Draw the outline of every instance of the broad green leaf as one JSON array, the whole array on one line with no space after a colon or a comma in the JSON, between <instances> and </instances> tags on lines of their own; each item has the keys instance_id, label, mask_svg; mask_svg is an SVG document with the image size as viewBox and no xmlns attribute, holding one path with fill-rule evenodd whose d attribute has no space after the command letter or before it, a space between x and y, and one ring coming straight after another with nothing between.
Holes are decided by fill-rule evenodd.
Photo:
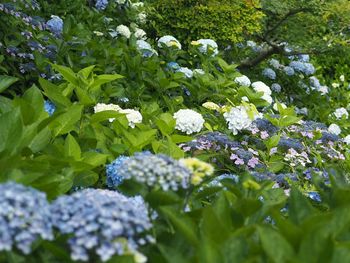
<instances>
[{"instance_id":1,"label":"broad green leaf","mask_svg":"<svg viewBox=\"0 0 350 263\"><path fill-rule=\"evenodd\" d=\"M19 80L18 78L4 75L0 75L0 93L4 91L14 83L18 81Z\"/></svg>"},{"instance_id":2,"label":"broad green leaf","mask_svg":"<svg viewBox=\"0 0 350 263\"><path fill-rule=\"evenodd\" d=\"M283 262L287 262L291 261L295 257L295 253L293 247L288 243L286 239L282 236L275 230L269 227L260 226L257 228L261 243L264 250L268 256L271 262L277 262L275 263Z\"/></svg>"},{"instance_id":3,"label":"broad green leaf","mask_svg":"<svg viewBox=\"0 0 350 263\"><path fill-rule=\"evenodd\" d=\"M95 65L93 65L88 67L87 67L79 71L78 74L81 74L85 79L88 78L88 77L91 73L95 67Z\"/></svg>"},{"instance_id":4,"label":"broad green leaf","mask_svg":"<svg viewBox=\"0 0 350 263\"><path fill-rule=\"evenodd\" d=\"M118 79L123 78L124 78L124 76L117 74L102 74L104 75L100 75L94 78L94 82L90 85L89 89L95 89L106 83L111 82Z\"/></svg>"},{"instance_id":5,"label":"broad green leaf","mask_svg":"<svg viewBox=\"0 0 350 263\"><path fill-rule=\"evenodd\" d=\"M75 127L76 123L80 120L82 112L83 106L81 105L72 105L71 107L67 108L65 112L57 116L50 122L49 127L54 130L53 131L53 136L57 137L56 136L67 133L68 133L76 128Z\"/></svg>"},{"instance_id":6,"label":"broad green leaf","mask_svg":"<svg viewBox=\"0 0 350 263\"><path fill-rule=\"evenodd\" d=\"M76 160L79 160L81 156L81 150L79 145L75 139L71 134L68 134L66 138L64 147L65 149L65 156L68 157L72 157Z\"/></svg>"},{"instance_id":7,"label":"broad green leaf","mask_svg":"<svg viewBox=\"0 0 350 263\"><path fill-rule=\"evenodd\" d=\"M53 64L50 65L54 68L52 69L54 69L62 75L64 79L76 86L78 85L78 80L76 76L76 75L73 70L67 67L59 65Z\"/></svg>"},{"instance_id":8,"label":"broad green leaf","mask_svg":"<svg viewBox=\"0 0 350 263\"><path fill-rule=\"evenodd\" d=\"M38 152L45 148L49 143L51 138L51 132L49 128L47 127L46 127L43 129L38 133L36 135L31 142L30 141L29 147L34 153Z\"/></svg>"},{"instance_id":9,"label":"broad green leaf","mask_svg":"<svg viewBox=\"0 0 350 263\"><path fill-rule=\"evenodd\" d=\"M62 92L59 87L44 79L40 78L39 77L39 81L40 85L44 91L45 96L47 96L50 100L56 104L58 104L63 106L68 107L72 104L68 98L63 95L62 96Z\"/></svg>"}]
</instances>

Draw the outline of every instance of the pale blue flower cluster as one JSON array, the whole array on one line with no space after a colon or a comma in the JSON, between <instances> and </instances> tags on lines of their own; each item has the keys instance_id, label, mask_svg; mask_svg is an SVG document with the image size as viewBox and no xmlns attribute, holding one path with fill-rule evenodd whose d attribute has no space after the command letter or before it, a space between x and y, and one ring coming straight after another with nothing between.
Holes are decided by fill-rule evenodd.
<instances>
[{"instance_id":1,"label":"pale blue flower cluster","mask_svg":"<svg viewBox=\"0 0 350 263\"><path fill-rule=\"evenodd\" d=\"M276 79L276 73L273 69L269 68L265 68L262 73L262 75L272 80Z\"/></svg>"},{"instance_id":2,"label":"pale blue flower cluster","mask_svg":"<svg viewBox=\"0 0 350 263\"><path fill-rule=\"evenodd\" d=\"M76 260L89 261L89 252L94 252L99 256L102 261L108 261L113 255L136 254L139 246L153 241L153 238L145 234L152 227L147 208L142 197L138 196L134 197L127 197L115 191L104 190L100 189L86 189L70 195L61 196L53 202L51 208L53 224L61 233L70 235L68 242L71 249L71 259Z\"/></svg>"},{"instance_id":3,"label":"pale blue flower cluster","mask_svg":"<svg viewBox=\"0 0 350 263\"><path fill-rule=\"evenodd\" d=\"M106 167L107 187L113 187L117 186L121 184L123 180L122 176L119 174L119 170L125 160L129 159L129 157L124 156L120 156L111 163L107 165L106 166Z\"/></svg>"},{"instance_id":4,"label":"pale blue flower cluster","mask_svg":"<svg viewBox=\"0 0 350 263\"><path fill-rule=\"evenodd\" d=\"M63 29L63 21L60 17L52 15L50 20L48 21L47 21L46 25L50 32L57 37L60 37L62 33Z\"/></svg>"},{"instance_id":5,"label":"pale blue flower cluster","mask_svg":"<svg viewBox=\"0 0 350 263\"><path fill-rule=\"evenodd\" d=\"M291 67L289 66L287 66L283 68L283 72L284 71L286 75L291 76L293 76L295 74L295 70Z\"/></svg>"},{"instance_id":6,"label":"pale blue flower cluster","mask_svg":"<svg viewBox=\"0 0 350 263\"><path fill-rule=\"evenodd\" d=\"M9 251L14 247L16 248L25 254L29 254L31 251L31 244L40 238L47 240L53 240L52 226L50 214L50 207L45 194L38 191L32 188L28 187L12 182L8 182L0 185L0 251L6 250Z\"/></svg>"},{"instance_id":7,"label":"pale blue flower cluster","mask_svg":"<svg viewBox=\"0 0 350 263\"><path fill-rule=\"evenodd\" d=\"M106 8L108 5L108 0L97 0L95 4L96 9L101 11L106 9Z\"/></svg>"},{"instance_id":8,"label":"pale blue flower cluster","mask_svg":"<svg viewBox=\"0 0 350 263\"><path fill-rule=\"evenodd\" d=\"M278 93L281 92L281 88L282 89L280 85L281 84L275 83L274 82L271 86L271 89L276 92Z\"/></svg>"},{"instance_id":9,"label":"pale blue flower cluster","mask_svg":"<svg viewBox=\"0 0 350 263\"><path fill-rule=\"evenodd\" d=\"M133 179L150 187L159 187L163 190L166 191L170 190L177 191L180 187L184 188L188 188L191 172L178 161L173 159L168 156L161 154L157 154L155 155L149 152L138 152L140 153L135 153L135 155L124 161L122 166L119 170L119 175L123 177L123 179Z\"/></svg>"},{"instance_id":10,"label":"pale blue flower cluster","mask_svg":"<svg viewBox=\"0 0 350 263\"><path fill-rule=\"evenodd\" d=\"M315 73L315 69L313 65L310 63L298 61L294 61L290 62L289 66L294 69L294 70L298 72L303 73L306 75L311 75Z\"/></svg>"},{"instance_id":11,"label":"pale blue flower cluster","mask_svg":"<svg viewBox=\"0 0 350 263\"><path fill-rule=\"evenodd\" d=\"M44 103L44 109L50 116L53 115L54 111L55 113L56 108L55 104L53 102L46 100Z\"/></svg>"}]
</instances>

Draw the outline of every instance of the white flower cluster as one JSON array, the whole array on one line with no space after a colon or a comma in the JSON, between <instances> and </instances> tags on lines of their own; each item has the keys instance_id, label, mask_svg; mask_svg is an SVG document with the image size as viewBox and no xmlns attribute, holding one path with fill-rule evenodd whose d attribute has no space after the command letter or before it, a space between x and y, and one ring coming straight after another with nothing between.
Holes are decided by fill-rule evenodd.
<instances>
[{"instance_id":1,"label":"white flower cluster","mask_svg":"<svg viewBox=\"0 0 350 263\"><path fill-rule=\"evenodd\" d=\"M116 30L117 34L122 36L128 39L130 38L131 34L130 30L127 26L123 25L118 25L120 26L117 26Z\"/></svg>"},{"instance_id":2,"label":"white flower cluster","mask_svg":"<svg viewBox=\"0 0 350 263\"><path fill-rule=\"evenodd\" d=\"M181 44L177 39L172 36L168 35L161 37L158 41L158 47L162 48L164 44L165 45L168 47L175 47L179 49L183 48L182 47Z\"/></svg>"},{"instance_id":3,"label":"white flower cluster","mask_svg":"<svg viewBox=\"0 0 350 263\"><path fill-rule=\"evenodd\" d=\"M218 46L216 42L214 40L210 39L201 39L196 41L202 46L199 47L199 51L204 54L207 54L210 49L213 53L213 57L214 56L218 54Z\"/></svg>"},{"instance_id":4,"label":"white flower cluster","mask_svg":"<svg viewBox=\"0 0 350 263\"><path fill-rule=\"evenodd\" d=\"M251 81L250 80L247 76L243 75L239 77L236 77L234 80L234 82L241 86L249 86L251 85Z\"/></svg>"},{"instance_id":5,"label":"white flower cluster","mask_svg":"<svg viewBox=\"0 0 350 263\"><path fill-rule=\"evenodd\" d=\"M343 142L347 144L348 145L350 145L350 135L347 135L347 136L343 138Z\"/></svg>"},{"instance_id":6,"label":"white flower cluster","mask_svg":"<svg viewBox=\"0 0 350 263\"><path fill-rule=\"evenodd\" d=\"M132 109L123 109L119 106L114 104L110 104L98 103L94 108L94 112L97 113L99 112L111 110L116 111L123 114L126 114L126 118L128 119L129 125L131 128L135 128L135 124L137 123L141 123L142 121L142 116L140 112ZM112 122L114 121L114 118L110 118L109 121Z\"/></svg>"},{"instance_id":7,"label":"white flower cluster","mask_svg":"<svg viewBox=\"0 0 350 263\"><path fill-rule=\"evenodd\" d=\"M202 116L202 115L192 110L188 109L182 109L174 113L173 117L176 121L176 125L175 127L176 129L186 133L187 134L191 134L195 132L199 132L203 127L203 125L205 121Z\"/></svg>"},{"instance_id":8,"label":"white flower cluster","mask_svg":"<svg viewBox=\"0 0 350 263\"><path fill-rule=\"evenodd\" d=\"M333 134L338 135L342 132L341 131L340 127L336 124L332 124L328 127L328 131Z\"/></svg>"},{"instance_id":9,"label":"white flower cluster","mask_svg":"<svg viewBox=\"0 0 350 263\"><path fill-rule=\"evenodd\" d=\"M225 119L228 124L228 128L231 130L234 135L237 135L239 130L240 131L246 129L248 129L251 125L254 119L258 117L258 114L256 117L255 115L253 119L250 118L246 107L244 106L237 106L232 108L229 112L224 113L223 115Z\"/></svg>"},{"instance_id":10,"label":"white flower cluster","mask_svg":"<svg viewBox=\"0 0 350 263\"><path fill-rule=\"evenodd\" d=\"M349 115L347 110L343 107L336 109L334 113L334 114L337 119L341 119L344 115L346 118L347 119Z\"/></svg>"},{"instance_id":11,"label":"white flower cluster","mask_svg":"<svg viewBox=\"0 0 350 263\"><path fill-rule=\"evenodd\" d=\"M258 81L253 83L252 84L253 89L257 92L263 92L263 96L261 98L268 102L270 105L273 101L271 95L272 93L270 88L264 83L260 81Z\"/></svg>"},{"instance_id":12,"label":"white flower cluster","mask_svg":"<svg viewBox=\"0 0 350 263\"><path fill-rule=\"evenodd\" d=\"M192 78L193 76L193 71L190 69L186 67L181 67L175 72L180 72L184 74L187 78Z\"/></svg>"},{"instance_id":13,"label":"white flower cluster","mask_svg":"<svg viewBox=\"0 0 350 263\"><path fill-rule=\"evenodd\" d=\"M154 55L158 55L158 54L152 47L149 43L142 39L136 41L136 45L139 52L141 52L144 57L150 57Z\"/></svg>"}]
</instances>

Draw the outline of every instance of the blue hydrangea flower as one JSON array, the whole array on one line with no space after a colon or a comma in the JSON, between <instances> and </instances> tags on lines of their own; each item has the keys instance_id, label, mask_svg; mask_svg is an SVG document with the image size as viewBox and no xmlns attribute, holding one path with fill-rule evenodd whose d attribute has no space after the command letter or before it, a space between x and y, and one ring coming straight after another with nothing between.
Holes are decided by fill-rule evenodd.
<instances>
[{"instance_id":1,"label":"blue hydrangea flower","mask_svg":"<svg viewBox=\"0 0 350 263\"><path fill-rule=\"evenodd\" d=\"M51 208L54 227L58 229L60 233L71 235L68 241L71 251L71 258L74 260L88 261L90 252L94 252L99 256L102 261L108 261L113 255L136 254L139 246L149 242L153 242L153 238L145 234L152 227L147 208L142 197L138 196L134 197L127 197L115 191L104 190L100 189L86 189L70 195L61 196L52 203Z\"/></svg>"},{"instance_id":2,"label":"blue hydrangea flower","mask_svg":"<svg viewBox=\"0 0 350 263\"><path fill-rule=\"evenodd\" d=\"M56 37L60 37L63 31L63 21L60 17L53 15L52 15L50 20L46 22L47 27L51 33L55 35Z\"/></svg>"},{"instance_id":3,"label":"blue hydrangea flower","mask_svg":"<svg viewBox=\"0 0 350 263\"><path fill-rule=\"evenodd\" d=\"M167 63L167 68L173 70L179 70L181 68L179 64L176 62L171 62Z\"/></svg>"},{"instance_id":4,"label":"blue hydrangea flower","mask_svg":"<svg viewBox=\"0 0 350 263\"><path fill-rule=\"evenodd\" d=\"M304 147L302 143L299 140L291 138L283 137L282 137L279 142L278 145L279 148L286 151L291 148L299 152L303 151Z\"/></svg>"},{"instance_id":5,"label":"blue hydrangea flower","mask_svg":"<svg viewBox=\"0 0 350 263\"><path fill-rule=\"evenodd\" d=\"M319 193L317 192L316 192L312 191L314 192L309 192L307 193L309 198L312 199L312 200L317 202L321 202L321 197Z\"/></svg>"},{"instance_id":6,"label":"blue hydrangea flower","mask_svg":"<svg viewBox=\"0 0 350 263\"><path fill-rule=\"evenodd\" d=\"M295 73L294 69L291 67L289 66L285 66L287 67L284 67L283 71L284 71L286 75L291 76L293 76Z\"/></svg>"},{"instance_id":7,"label":"blue hydrangea flower","mask_svg":"<svg viewBox=\"0 0 350 263\"><path fill-rule=\"evenodd\" d=\"M275 59L271 59L269 62L269 63L273 68L278 69L282 66L281 65L279 61Z\"/></svg>"},{"instance_id":8,"label":"blue hydrangea flower","mask_svg":"<svg viewBox=\"0 0 350 263\"><path fill-rule=\"evenodd\" d=\"M311 87L316 88L314 89L319 89L321 86L320 82L317 77L313 76L312 76L309 78Z\"/></svg>"},{"instance_id":9,"label":"blue hydrangea flower","mask_svg":"<svg viewBox=\"0 0 350 263\"><path fill-rule=\"evenodd\" d=\"M310 56L307 54L302 54L298 55L298 60L302 62L309 62L310 60Z\"/></svg>"},{"instance_id":10,"label":"blue hydrangea flower","mask_svg":"<svg viewBox=\"0 0 350 263\"><path fill-rule=\"evenodd\" d=\"M50 216L50 207L45 194L30 187L26 187L22 185L12 182L7 182L9 183L0 184L0 251L6 250L10 251L14 246L25 254L29 254L31 251L31 244L40 238L48 240L53 240L51 217Z\"/></svg>"},{"instance_id":11,"label":"blue hydrangea flower","mask_svg":"<svg viewBox=\"0 0 350 263\"><path fill-rule=\"evenodd\" d=\"M119 170L125 160L129 159L129 157L124 156L120 156L114 160L111 164L106 165L106 169L107 183L108 187L113 187L117 186L121 184L123 180L122 176L119 174Z\"/></svg>"},{"instance_id":12,"label":"blue hydrangea flower","mask_svg":"<svg viewBox=\"0 0 350 263\"><path fill-rule=\"evenodd\" d=\"M276 74L274 70L270 68L265 68L262 73L262 75L272 80L276 79Z\"/></svg>"},{"instance_id":13,"label":"blue hydrangea flower","mask_svg":"<svg viewBox=\"0 0 350 263\"><path fill-rule=\"evenodd\" d=\"M141 183L143 183L151 187L160 187L162 190L167 191L170 189L174 191L177 191L179 187L186 188L188 187L191 173L188 169L179 163L179 161L173 159L168 156L162 154L158 154L154 155L149 152L139 152L134 155L127 160L125 160L119 170L119 175L124 179L133 179Z\"/></svg>"},{"instance_id":14,"label":"blue hydrangea flower","mask_svg":"<svg viewBox=\"0 0 350 263\"><path fill-rule=\"evenodd\" d=\"M106 9L106 8L108 5L108 0L97 0L95 5L96 9L101 11Z\"/></svg>"},{"instance_id":15,"label":"blue hydrangea flower","mask_svg":"<svg viewBox=\"0 0 350 263\"><path fill-rule=\"evenodd\" d=\"M46 100L45 99L44 105L44 109L49 115L49 116L53 115L54 111L55 113L56 108L55 104L53 102Z\"/></svg>"},{"instance_id":16,"label":"blue hydrangea flower","mask_svg":"<svg viewBox=\"0 0 350 263\"><path fill-rule=\"evenodd\" d=\"M315 69L313 65L310 63L298 61L293 61L289 64L290 68L291 66L295 71L303 73L306 75L311 75L315 73Z\"/></svg>"},{"instance_id":17,"label":"blue hydrangea flower","mask_svg":"<svg viewBox=\"0 0 350 263\"><path fill-rule=\"evenodd\" d=\"M271 86L271 88L273 91L278 93L281 92L281 88L282 89L280 84L276 83L273 83Z\"/></svg>"}]
</instances>

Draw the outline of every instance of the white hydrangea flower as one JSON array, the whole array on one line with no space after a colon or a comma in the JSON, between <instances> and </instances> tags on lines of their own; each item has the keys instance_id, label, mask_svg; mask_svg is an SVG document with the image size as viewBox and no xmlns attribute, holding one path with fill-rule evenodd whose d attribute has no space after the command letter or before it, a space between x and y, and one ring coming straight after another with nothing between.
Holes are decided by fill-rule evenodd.
<instances>
[{"instance_id":1,"label":"white hydrangea flower","mask_svg":"<svg viewBox=\"0 0 350 263\"><path fill-rule=\"evenodd\" d=\"M142 12L137 15L137 20L138 18L139 23L144 24L145 24L147 20L147 16L145 12Z\"/></svg>"},{"instance_id":2,"label":"white hydrangea flower","mask_svg":"<svg viewBox=\"0 0 350 263\"><path fill-rule=\"evenodd\" d=\"M264 83L260 81L258 81L251 84L253 88L256 92L263 92L263 96L261 98L266 101L270 104L271 104L273 100L272 99L271 95L272 93L270 88Z\"/></svg>"},{"instance_id":3,"label":"white hydrangea flower","mask_svg":"<svg viewBox=\"0 0 350 263\"><path fill-rule=\"evenodd\" d=\"M159 55L158 54L152 47L149 43L144 40L140 39L142 40L137 40L136 43L137 48L145 57L149 57L155 54L155 55Z\"/></svg>"},{"instance_id":4,"label":"white hydrangea flower","mask_svg":"<svg viewBox=\"0 0 350 263\"><path fill-rule=\"evenodd\" d=\"M176 72L180 72L184 74L186 74L184 75L188 78L192 78L193 76L193 71L186 67L181 67L177 70L176 71Z\"/></svg>"},{"instance_id":5,"label":"white hydrangea flower","mask_svg":"<svg viewBox=\"0 0 350 263\"><path fill-rule=\"evenodd\" d=\"M212 49L213 53L214 56L218 54L218 46L216 42L214 40L210 39L200 39L195 42L198 42L201 46L199 47L199 51L202 53L206 54L208 53L208 49Z\"/></svg>"},{"instance_id":6,"label":"white hydrangea flower","mask_svg":"<svg viewBox=\"0 0 350 263\"><path fill-rule=\"evenodd\" d=\"M343 75L342 74L339 78L341 82L344 82L345 80L345 76Z\"/></svg>"},{"instance_id":7,"label":"white hydrangea flower","mask_svg":"<svg viewBox=\"0 0 350 263\"><path fill-rule=\"evenodd\" d=\"M145 5L144 4L143 2L138 2L134 3L131 3L131 8L137 8L135 9L140 8L141 8Z\"/></svg>"},{"instance_id":8,"label":"white hydrangea flower","mask_svg":"<svg viewBox=\"0 0 350 263\"><path fill-rule=\"evenodd\" d=\"M195 111L188 109L182 109L174 113L173 117L176 121L176 125L175 127L176 129L186 133L187 134L192 134L192 133L201 131L202 128L205 121L202 116L202 115L198 113Z\"/></svg>"},{"instance_id":9,"label":"white hydrangea flower","mask_svg":"<svg viewBox=\"0 0 350 263\"><path fill-rule=\"evenodd\" d=\"M338 83L332 83L332 87L335 88L341 87L340 86L340 84Z\"/></svg>"},{"instance_id":10,"label":"white hydrangea flower","mask_svg":"<svg viewBox=\"0 0 350 263\"><path fill-rule=\"evenodd\" d=\"M350 135L347 135L344 139L343 137L343 142L347 144L348 145L350 145Z\"/></svg>"},{"instance_id":11,"label":"white hydrangea flower","mask_svg":"<svg viewBox=\"0 0 350 263\"><path fill-rule=\"evenodd\" d=\"M120 26L117 26L116 30L118 34L127 38L128 39L130 38L131 34L130 30L127 26L123 25L118 25Z\"/></svg>"},{"instance_id":12,"label":"white hydrangea flower","mask_svg":"<svg viewBox=\"0 0 350 263\"><path fill-rule=\"evenodd\" d=\"M340 127L336 124L332 124L328 127L328 131L331 133L336 134L334 135L338 135L342 132L341 131Z\"/></svg>"},{"instance_id":13,"label":"white hydrangea flower","mask_svg":"<svg viewBox=\"0 0 350 263\"><path fill-rule=\"evenodd\" d=\"M114 104L112 104L99 103L94 106L94 112L96 113L104 111L108 111L110 110L119 112L121 112L119 111L123 109L119 106ZM110 118L109 121L109 122L113 122L114 120L114 118Z\"/></svg>"},{"instance_id":14,"label":"white hydrangea flower","mask_svg":"<svg viewBox=\"0 0 350 263\"><path fill-rule=\"evenodd\" d=\"M242 106L237 106L232 108L229 112L224 113L223 115L225 119L228 124L228 128L231 130L234 135L238 134L238 131L245 130L243 129L248 129L251 125L253 121L249 116L246 107Z\"/></svg>"},{"instance_id":15,"label":"white hydrangea flower","mask_svg":"<svg viewBox=\"0 0 350 263\"><path fill-rule=\"evenodd\" d=\"M126 0L116 0L116 3L122 5L120 4L125 4Z\"/></svg>"},{"instance_id":16,"label":"white hydrangea flower","mask_svg":"<svg viewBox=\"0 0 350 263\"><path fill-rule=\"evenodd\" d=\"M134 33L135 37L138 39L145 39L146 37L146 32L143 30L139 28L136 28L135 32Z\"/></svg>"},{"instance_id":17,"label":"white hydrangea flower","mask_svg":"<svg viewBox=\"0 0 350 263\"><path fill-rule=\"evenodd\" d=\"M139 111L131 109L124 109L119 111L121 113L126 114L126 118L127 118L129 123L129 127L134 128L136 123L142 123L142 118L143 120L141 113Z\"/></svg>"},{"instance_id":18,"label":"white hydrangea flower","mask_svg":"<svg viewBox=\"0 0 350 263\"><path fill-rule=\"evenodd\" d=\"M249 98L246 96L244 96L240 99L245 102L249 102Z\"/></svg>"},{"instance_id":19,"label":"white hydrangea flower","mask_svg":"<svg viewBox=\"0 0 350 263\"><path fill-rule=\"evenodd\" d=\"M195 74L204 75L205 73L203 69L194 69L193 72Z\"/></svg>"},{"instance_id":20,"label":"white hydrangea flower","mask_svg":"<svg viewBox=\"0 0 350 263\"><path fill-rule=\"evenodd\" d=\"M322 94L320 95L324 95L328 93L329 91L328 92L328 87L326 86L320 86L318 89L318 91Z\"/></svg>"},{"instance_id":21,"label":"white hydrangea flower","mask_svg":"<svg viewBox=\"0 0 350 263\"><path fill-rule=\"evenodd\" d=\"M251 85L251 81L250 80L247 76L243 75L239 77L236 77L234 80L234 82L240 85L241 86L249 86Z\"/></svg>"},{"instance_id":22,"label":"white hydrangea flower","mask_svg":"<svg viewBox=\"0 0 350 263\"><path fill-rule=\"evenodd\" d=\"M172 36L168 35L161 37L158 41L158 47L160 47L160 49L163 45L164 44L169 47L178 47L176 48L181 49L182 47L180 43L177 39Z\"/></svg>"},{"instance_id":23,"label":"white hydrangea flower","mask_svg":"<svg viewBox=\"0 0 350 263\"><path fill-rule=\"evenodd\" d=\"M343 107L336 109L334 113L334 114L337 119L341 119L344 115L347 119L348 118L348 114L349 115L347 110Z\"/></svg>"}]
</instances>

